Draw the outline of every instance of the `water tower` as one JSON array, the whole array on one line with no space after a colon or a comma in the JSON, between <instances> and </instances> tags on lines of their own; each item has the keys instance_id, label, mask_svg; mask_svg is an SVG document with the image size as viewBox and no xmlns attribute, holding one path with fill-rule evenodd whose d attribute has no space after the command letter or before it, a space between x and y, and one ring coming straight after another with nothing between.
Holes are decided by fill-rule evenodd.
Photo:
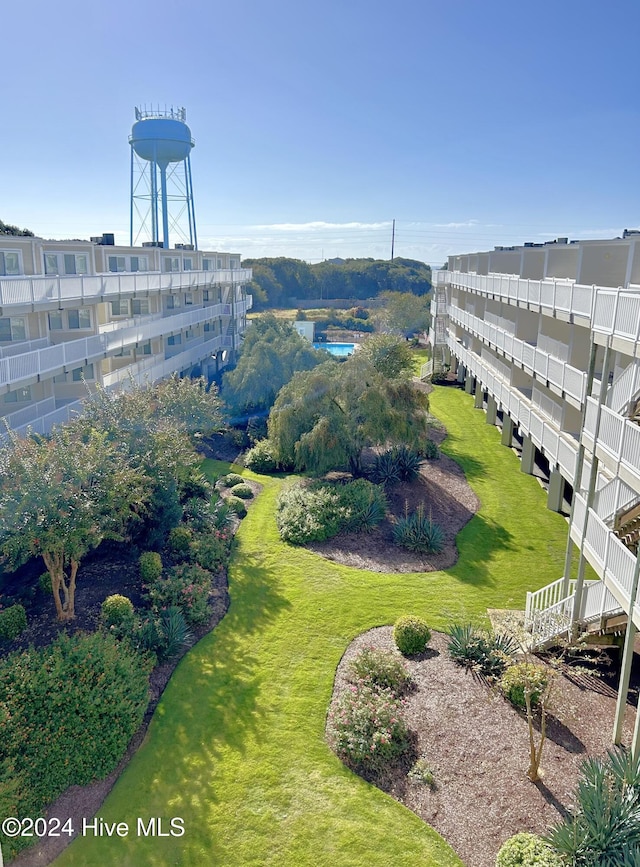
<instances>
[{"instance_id":1,"label":"water tower","mask_svg":"<svg viewBox=\"0 0 640 867\"><path fill-rule=\"evenodd\" d=\"M129 140L131 147L131 165L130 242L132 246L145 242L168 249L170 231L178 241L197 249L197 241L190 158L190 153L195 144L187 125L185 108L145 108L135 108L135 121ZM161 214L162 232L160 236L159 214Z\"/></svg>"}]
</instances>

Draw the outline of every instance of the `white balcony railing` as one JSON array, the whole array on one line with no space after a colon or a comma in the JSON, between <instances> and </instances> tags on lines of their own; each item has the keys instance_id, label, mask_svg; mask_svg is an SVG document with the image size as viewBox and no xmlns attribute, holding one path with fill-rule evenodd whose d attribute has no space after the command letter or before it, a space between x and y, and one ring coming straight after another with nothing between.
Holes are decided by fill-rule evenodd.
<instances>
[{"instance_id":1,"label":"white balcony railing","mask_svg":"<svg viewBox=\"0 0 640 867\"><path fill-rule=\"evenodd\" d=\"M93 303L121 295L147 295L153 293L211 287L220 284L240 284L251 280L251 269L229 269L216 271L192 271L171 273L145 272L121 274L113 273L90 276L52 276L40 275L0 279L0 307L5 308L15 305L28 305L41 307L56 306L64 302L76 301L82 304Z\"/></svg>"},{"instance_id":2,"label":"white balcony railing","mask_svg":"<svg viewBox=\"0 0 640 867\"><path fill-rule=\"evenodd\" d=\"M535 445L544 452L552 465L558 464L564 477L569 480L573 480L575 475L578 446L578 442L568 434L558 431L556 426L546 417L520 392L512 387L477 355L456 342L450 334L447 342L452 353L482 384L496 400L499 406L507 412L522 431L531 438Z\"/></svg>"},{"instance_id":3,"label":"white balcony railing","mask_svg":"<svg viewBox=\"0 0 640 867\"><path fill-rule=\"evenodd\" d=\"M0 360L0 384L18 385L20 382L53 375L64 368L77 367L96 359L109 356L138 343L144 343L154 338L179 332L183 329L226 315L225 310L226 305L214 305L206 308L198 308L166 317L152 319L135 326L120 328L113 331L107 331L85 338L71 341ZM236 302L236 316L242 316L247 308L247 300Z\"/></svg>"},{"instance_id":4,"label":"white balcony railing","mask_svg":"<svg viewBox=\"0 0 640 867\"><path fill-rule=\"evenodd\" d=\"M554 385L560 391L582 404L586 393L587 374L559 359L553 357L537 347L517 338L512 334L457 307L451 306L447 310L449 319L480 338L524 367L536 378Z\"/></svg>"}]
</instances>

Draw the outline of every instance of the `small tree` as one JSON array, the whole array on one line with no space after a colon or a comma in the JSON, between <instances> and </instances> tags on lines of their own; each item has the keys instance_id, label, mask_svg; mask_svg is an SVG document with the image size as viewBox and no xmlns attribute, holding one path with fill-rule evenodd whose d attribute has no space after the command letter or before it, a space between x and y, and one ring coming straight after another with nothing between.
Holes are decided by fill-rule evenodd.
<instances>
[{"instance_id":1,"label":"small tree","mask_svg":"<svg viewBox=\"0 0 640 867\"><path fill-rule=\"evenodd\" d=\"M546 714L555 678L555 672L547 667L530 662L520 662L508 668L502 678L501 687L506 696L517 706L524 706L526 710L529 739L529 753L530 761L527 775L532 782L537 782L540 778L540 767L543 749L546 739ZM540 732L536 737L534 706L540 708Z\"/></svg>"},{"instance_id":2,"label":"small tree","mask_svg":"<svg viewBox=\"0 0 640 867\"><path fill-rule=\"evenodd\" d=\"M104 539L123 539L130 524L142 515L148 493L148 480L144 473L132 465L127 452L107 440L106 434L93 430L83 433L71 426L54 432L49 440L29 438L25 439L12 435L0 455L0 551L10 569L15 569L34 556L41 556L51 578L51 586L58 619L62 621L75 617L75 593L77 572L83 557Z\"/></svg>"},{"instance_id":3,"label":"small tree","mask_svg":"<svg viewBox=\"0 0 640 867\"><path fill-rule=\"evenodd\" d=\"M367 339L363 345L361 351L370 361L375 369L380 373L389 378L410 378L414 363L413 355L406 341L402 338L389 334L376 334Z\"/></svg>"}]
</instances>

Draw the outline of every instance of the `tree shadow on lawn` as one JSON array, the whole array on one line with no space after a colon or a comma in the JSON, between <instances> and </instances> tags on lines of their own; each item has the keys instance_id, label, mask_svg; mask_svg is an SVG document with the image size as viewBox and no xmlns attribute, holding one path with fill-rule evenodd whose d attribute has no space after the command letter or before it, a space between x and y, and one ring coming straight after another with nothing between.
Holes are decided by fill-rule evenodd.
<instances>
[{"instance_id":1,"label":"tree shadow on lawn","mask_svg":"<svg viewBox=\"0 0 640 867\"><path fill-rule=\"evenodd\" d=\"M492 560L497 552L517 550L512 534L503 526L480 514L476 514L457 536L456 543L459 553L459 559L453 568L447 570L448 574L466 584L475 585L495 585L497 576L492 574Z\"/></svg>"},{"instance_id":2,"label":"tree shadow on lawn","mask_svg":"<svg viewBox=\"0 0 640 867\"><path fill-rule=\"evenodd\" d=\"M443 444L443 452L449 457L457 462L463 470L468 480L487 476L487 465L475 456L467 453L459 451L455 444L451 451L448 447L453 444L461 442L461 438L448 432Z\"/></svg>"}]
</instances>

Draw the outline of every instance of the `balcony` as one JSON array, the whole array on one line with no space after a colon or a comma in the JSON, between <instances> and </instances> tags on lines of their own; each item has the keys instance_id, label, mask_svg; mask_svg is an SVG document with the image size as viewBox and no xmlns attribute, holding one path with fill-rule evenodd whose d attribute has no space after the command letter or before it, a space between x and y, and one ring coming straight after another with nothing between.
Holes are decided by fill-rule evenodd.
<instances>
[{"instance_id":1,"label":"balcony","mask_svg":"<svg viewBox=\"0 0 640 867\"><path fill-rule=\"evenodd\" d=\"M15 306L28 306L35 310L61 306L62 302L79 302L83 304L93 304L120 295L146 295L153 293L187 290L201 287L205 288L220 284L239 284L251 280L252 274L251 269L229 269L216 271L192 271L172 273L149 272L127 273L113 273L90 276L54 276L40 275L0 279L0 308Z\"/></svg>"}]
</instances>

